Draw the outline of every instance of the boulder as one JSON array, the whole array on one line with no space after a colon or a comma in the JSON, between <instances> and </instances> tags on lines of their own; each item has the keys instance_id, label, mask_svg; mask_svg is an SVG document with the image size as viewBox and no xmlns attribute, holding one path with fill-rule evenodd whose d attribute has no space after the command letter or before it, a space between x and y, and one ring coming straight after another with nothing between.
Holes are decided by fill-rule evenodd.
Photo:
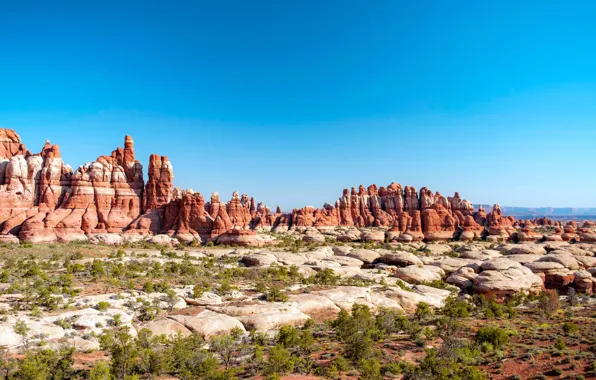
<instances>
[{"instance_id":1,"label":"boulder","mask_svg":"<svg viewBox=\"0 0 596 380\"><path fill-rule=\"evenodd\" d=\"M484 262L481 265L482 270L491 270L504 271L511 268L521 268L522 266L521 264L515 261L510 260L504 257L499 258Z\"/></svg>"},{"instance_id":2,"label":"boulder","mask_svg":"<svg viewBox=\"0 0 596 380\"><path fill-rule=\"evenodd\" d=\"M383 243L385 240L385 232L380 230L372 230L374 231L369 231L362 234L361 239L362 241L367 242L372 242Z\"/></svg>"},{"instance_id":3,"label":"boulder","mask_svg":"<svg viewBox=\"0 0 596 380\"><path fill-rule=\"evenodd\" d=\"M454 285L464 290L472 288L474 284L474 280L478 275L473 268L467 267L463 267L458 270L450 275L446 280L447 283Z\"/></svg>"},{"instance_id":4,"label":"boulder","mask_svg":"<svg viewBox=\"0 0 596 380\"><path fill-rule=\"evenodd\" d=\"M204 339L208 340L215 336L228 334L235 328L245 331L243 324L238 319L222 314L207 310L195 316L177 315L172 315L168 318L178 322L191 331L200 334Z\"/></svg>"},{"instance_id":5,"label":"boulder","mask_svg":"<svg viewBox=\"0 0 596 380\"><path fill-rule=\"evenodd\" d=\"M318 322L334 319L340 311L341 309L334 304L329 298L315 294L299 294L297 295L293 295L289 297L290 301L296 304L298 310L307 315L312 319Z\"/></svg>"},{"instance_id":6,"label":"boulder","mask_svg":"<svg viewBox=\"0 0 596 380\"><path fill-rule=\"evenodd\" d=\"M474 291L500 300L513 296L518 293L531 294L539 294L543 288L543 283L541 278L533 273L529 268L523 267L516 268L512 267L504 270L486 270L481 272L474 280Z\"/></svg>"},{"instance_id":7,"label":"boulder","mask_svg":"<svg viewBox=\"0 0 596 380\"><path fill-rule=\"evenodd\" d=\"M362 304L374 309L374 306L371 301L370 296L370 291L368 288L351 286L340 286L335 288L316 292L315 294L322 296L332 301L339 308L347 311L351 311L353 304Z\"/></svg>"},{"instance_id":8,"label":"boulder","mask_svg":"<svg viewBox=\"0 0 596 380\"><path fill-rule=\"evenodd\" d=\"M241 261L245 266L250 267L258 267L269 266L277 263L277 259L275 255L269 252L255 252L257 253L252 253L243 257L242 257Z\"/></svg>"},{"instance_id":9,"label":"boulder","mask_svg":"<svg viewBox=\"0 0 596 380\"><path fill-rule=\"evenodd\" d=\"M584 270L579 270L574 273L574 284L577 292L582 293L588 294L590 295L594 293L594 280L591 273Z\"/></svg>"},{"instance_id":10,"label":"boulder","mask_svg":"<svg viewBox=\"0 0 596 380\"><path fill-rule=\"evenodd\" d=\"M544 247L536 244L508 244L501 246L497 247L497 249L502 251L504 247L506 251L509 255L517 254L528 254L543 255L547 253Z\"/></svg>"},{"instance_id":11,"label":"boulder","mask_svg":"<svg viewBox=\"0 0 596 380\"><path fill-rule=\"evenodd\" d=\"M398 252L387 253L381 256L379 259L380 262L390 265L400 266L419 265L423 265L423 262L415 255L409 252L401 251L396 251Z\"/></svg>"},{"instance_id":12,"label":"boulder","mask_svg":"<svg viewBox=\"0 0 596 380\"><path fill-rule=\"evenodd\" d=\"M457 258L453 258L450 257L433 262L433 264L439 267L446 273L451 273L455 272L461 268L465 266L470 266L477 269L482 262L483 261L469 259Z\"/></svg>"},{"instance_id":13,"label":"boulder","mask_svg":"<svg viewBox=\"0 0 596 380\"><path fill-rule=\"evenodd\" d=\"M528 268L533 272L536 273L542 273L554 270L558 270L566 268L561 264L557 262L551 261L537 261L535 262L530 262L523 265Z\"/></svg>"},{"instance_id":14,"label":"boulder","mask_svg":"<svg viewBox=\"0 0 596 380\"><path fill-rule=\"evenodd\" d=\"M502 256L501 252L496 250L485 249L483 250L478 250L464 251L460 254L460 258L469 259L480 261L484 261L494 259Z\"/></svg>"},{"instance_id":15,"label":"boulder","mask_svg":"<svg viewBox=\"0 0 596 380\"><path fill-rule=\"evenodd\" d=\"M434 266L423 265L423 266L412 265L402 268L397 268L395 272L395 277L403 280L409 283L418 284L429 282L442 279L445 275L445 273L441 268Z\"/></svg>"},{"instance_id":16,"label":"boulder","mask_svg":"<svg viewBox=\"0 0 596 380\"><path fill-rule=\"evenodd\" d=\"M435 308L442 308L446 299L450 294L449 290L438 289L420 285L416 285L410 290L406 290L399 288L392 288L385 291L385 295L389 298L396 300L407 314L414 314L420 302L424 302Z\"/></svg>"},{"instance_id":17,"label":"boulder","mask_svg":"<svg viewBox=\"0 0 596 380\"><path fill-rule=\"evenodd\" d=\"M353 249L348 255L348 257L351 257L357 259L361 261L365 264L371 264L381 256L376 252L371 250L365 249Z\"/></svg>"},{"instance_id":18,"label":"boulder","mask_svg":"<svg viewBox=\"0 0 596 380\"><path fill-rule=\"evenodd\" d=\"M572 255L568 254L553 254L551 253L546 255L539 259L539 261L544 262L555 262L559 263L568 269L573 270L579 270L579 265L576 259Z\"/></svg>"},{"instance_id":19,"label":"boulder","mask_svg":"<svg viewBox=\"0 0 596 380\"><path fill-rule=\"evenodd\" d=\"M159 320L151 321L146 323L139 326L141 328L145 328L151 331L154 336L164 335L169 338L177 336L179 334L183 337L188 337L192 332L181 323L175 320L171 319L161 319Z\"/></svg>"}]
</instances>

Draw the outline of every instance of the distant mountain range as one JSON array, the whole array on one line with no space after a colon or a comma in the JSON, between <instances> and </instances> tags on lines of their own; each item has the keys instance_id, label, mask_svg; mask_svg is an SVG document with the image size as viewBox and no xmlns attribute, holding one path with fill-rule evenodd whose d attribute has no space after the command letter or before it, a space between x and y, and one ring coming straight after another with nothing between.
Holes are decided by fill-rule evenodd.
<instances>
[{"instance_id":1,"label":"distant mountain range","mask_svg":"<svg viewBox=\"0 0 596 380\"><path fill-rule=\"evenodd\" d=\"M518 219L531 219L545 216L552 219L563 220L596 220L596 208L562 208L542 207L538 208L522 207L505 207L501 206L504 215L516 217ZM486 212L492 211L492 206L488 205L482 205Z\"/></svg>"}]
</instances>

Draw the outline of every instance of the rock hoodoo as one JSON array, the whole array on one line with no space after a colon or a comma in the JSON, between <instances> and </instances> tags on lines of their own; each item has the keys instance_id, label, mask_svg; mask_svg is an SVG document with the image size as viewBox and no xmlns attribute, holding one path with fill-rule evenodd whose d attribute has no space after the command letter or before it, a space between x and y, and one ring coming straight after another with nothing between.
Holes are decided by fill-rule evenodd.
<instances>
[{"instance_id":1,"label":"rock hoodoo","mask_svg":"<svg viewBox=\"0 0 596 380\"><path fill-rule=\"evenodd\" d=\"M556 226L553 222L545 218L517 223L513 217L504 217L498 204L488 214L480 206L477 210L457 193L452 197L446 197L425 187L417 191L414 187L392 183L385 187L370 186L346 189L335 203L318 208L308 206L285 213L278 207L274 213L266 206L245 194L234 192L230 201L223 203L215 192L207 203L202 195L191 190L181 190L173 186L173 167L167 157L154 154L149 157L148 178L144 182L142 165L135 158L133 137L125 136L124 146L81 166L74 170L62 161L59 146L46 141L40 153L34 154L25 147L17 133L8 129L0 129L0 241L17 241L43 242L93 239L99 241L119 240L108 235L113 234L132 239L162 234L187 242L195 239L221 241L264 242L250 234L236 232L248 230L259 232L271 230L282 232L292 229L303 232L314 239L322 235L313 232L340 227L351 228L340 237L344 241L363 239L369 241L446 241L457 238L468 241L484 237L496 241L514 238L526 241L534 241L542 237L533 230L538 226ZM574 224L559 225L558 240L587 239L593 236ZM381 231L360 233L358 229L376 227Z\"/></svg>"}]
</instances>

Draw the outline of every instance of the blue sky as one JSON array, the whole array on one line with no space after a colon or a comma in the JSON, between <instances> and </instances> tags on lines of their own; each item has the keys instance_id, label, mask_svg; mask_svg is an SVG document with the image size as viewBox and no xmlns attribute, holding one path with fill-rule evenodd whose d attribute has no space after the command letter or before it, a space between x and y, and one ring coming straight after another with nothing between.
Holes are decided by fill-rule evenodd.
<instances>
[{"instance_id":1,"label":"blue sky","mask_svg":"<svg viewBox=\"0 0 596 380\"><path fill-rule=\"evenodd\" d=\"M279 204L285 209L334 201L344 187L374 183L385 185L394 181L451 195L455 191L475 203L498 203L511 206L596 207L596 62L596 3L591 1L295 1L14 1L0 0L0 127L16 129L30 149L38 151L47 138L61 145L64 158L73 168L122 145L125 133L134 136L137 156L145 165L151 152L169 156L174 165L176 185L209 194L216 189L226 200L234 190L249 194L271 206Z\"/></svg>"}]
</instances>

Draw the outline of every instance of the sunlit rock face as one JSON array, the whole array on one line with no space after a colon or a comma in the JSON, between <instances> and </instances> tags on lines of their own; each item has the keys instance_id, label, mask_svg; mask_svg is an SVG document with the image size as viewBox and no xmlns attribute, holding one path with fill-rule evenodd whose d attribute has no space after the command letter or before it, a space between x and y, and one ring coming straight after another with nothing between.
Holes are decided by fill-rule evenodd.
<instances>
[{"instance_id":1,"label":"sunlit rock face","mask_svg":"<svg viewBox=\"0 0 596 380\"><path fill-rule=\"evenodd\" d=\"M164 234L184 242L195 240L217 241L216 237L234 230L252 230L259 233L271 231L280 232L294 231L307 234L309 240L325 240L321 233L330 233L339 226L353 228L339 234L344 241L377 241L402 242L463 240L468 241L486 238L492 241L535 241L545 239L556 241L596 240L592 225L563 225L545 218L521 221L505 216L497 203L487 214L480 206L477 210L457 192L450 198L424 187L418 191L413 187L392 183L386 186L359 186L344 190L338 199L319 208L308 206L284 213L279 206L275 211L246 194L233 192L229 201L221 200L217 191L207 200L198 192L174 188L174 168L168 157L153 154L149 157L148 178L144 183L142 166L135 157L134 142L131 136L125 136L124 144L107 155L73 169L63 162L59 146L46 141L39 153L34 154L25 147L17 133L8 129L0 129L0 235L8 236L4 240L14 240L9 235L33 242L83 240L99 234L124 234L128 239ZM557 228L558 232L547 237L535 231L538 226ZM386 233L369 231L357 231L373 227ZM249 236L233 234L227 236Z\"/></svg>"}]
</instances>

